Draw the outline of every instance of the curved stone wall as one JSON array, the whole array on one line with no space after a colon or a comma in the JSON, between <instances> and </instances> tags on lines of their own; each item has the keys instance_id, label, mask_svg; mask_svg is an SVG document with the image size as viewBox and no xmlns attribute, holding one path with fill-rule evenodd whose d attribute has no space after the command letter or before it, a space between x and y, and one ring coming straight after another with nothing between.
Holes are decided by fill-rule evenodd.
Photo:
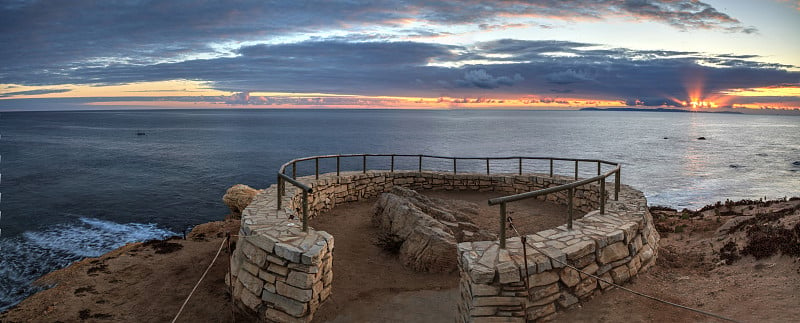
<instances>
[{"instance_id":1,"label":"curved stone wall","mask_svg":"<svg viewBox=\"0 0 800 323\"><path fill-rule=\"evenodd\" d=\"M234 301L239 308L263 321L294 322L309 322L316 310L331 294L334 237L323 231L302 232L301 212L302 195L300 190L287 183L281 209L277 210L277 185L273 185L257 196L243 212L239 241L232 260L231 271ZM603 286L565 270L544 255L528 252L529 271L537 285L527 291L523 282L524 269L519 238L510 238L507 249L500 251L498 241L489 241L459 244L459 262L462 299L459 306L462 321L525 320L546 317L556 311L557 302L567 308L573 298L584 298ZM653 263L657 239L643 195L639 192L623 186L619 201L608 201L606 215L602 216L593 212L574 222L574 230L569 233L564 226L530 235L528 240L555 256L586 269L622 282ZM458 174L435 172L394 171L368 171L321 174L317 180L314 176L299 177L299 181L311 187L313 191L308 197L309 216L314 217L342 203L375 197L396 185L418 190L468 190L519 193L571 183L573 178L535 174ZM575 189L574 208L587 212L599 208L599 185L589 184ZM567 191L563 191L540 198L566 205ZM626 272L619 267L634 263Z\"/></svg>"}]
</instances>

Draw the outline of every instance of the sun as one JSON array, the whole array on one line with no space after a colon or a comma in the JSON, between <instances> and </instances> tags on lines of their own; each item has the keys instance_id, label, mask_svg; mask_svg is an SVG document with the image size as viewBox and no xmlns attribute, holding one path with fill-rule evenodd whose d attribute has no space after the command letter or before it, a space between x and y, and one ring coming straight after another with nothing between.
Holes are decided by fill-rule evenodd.
<instances>
[{"instance_id":1,"label":"sun","mask_svg":"<svg viewBox=\"0 0 800 323\"><path fill-rule=\"evenodd\" d=\"M698 109L702 109L717 108L718 106L715 102L711 101L692 100L688 102L684 102L684 106L689 107L694 110Z\"/></svg>"}]
</instances>

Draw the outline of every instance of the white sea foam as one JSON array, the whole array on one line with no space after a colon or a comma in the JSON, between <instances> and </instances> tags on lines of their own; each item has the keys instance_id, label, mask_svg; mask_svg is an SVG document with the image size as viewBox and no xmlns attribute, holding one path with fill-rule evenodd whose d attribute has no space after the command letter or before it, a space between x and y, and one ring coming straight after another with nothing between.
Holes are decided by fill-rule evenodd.
<instances>
[{"instance_id":1,"label":"white sea foam","mask_svg":"<svg viewBox=\"0 0 800 323\"><path fill-rule=\"evenodd\" d=\"M34 280L56 268L62 268L74 261L88 257L96 257L127 243L155 239L161 239L175 235L176 233L159 227L155 224L128 223L123 224L92 218L80 217L78 223L57 225L42 231L28 231L18 237L7 239L0 239L0 311L12 306L37 290L30 285Z\"/></svg>"}]
</instances>

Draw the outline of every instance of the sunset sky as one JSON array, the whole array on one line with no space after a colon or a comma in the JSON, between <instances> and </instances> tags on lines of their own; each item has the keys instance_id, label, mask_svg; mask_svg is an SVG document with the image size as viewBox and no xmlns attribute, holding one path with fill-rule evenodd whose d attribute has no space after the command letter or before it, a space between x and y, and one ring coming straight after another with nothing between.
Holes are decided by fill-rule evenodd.
<instances>
[{"instance_id":1,"label":"sunset sky","mask_svg":"<svg viewBox=\"0 0 800 323\"><path fill-rule=\"evenodd\" d=\"M734 107L800 109L800 0L693 0L365 1L196 1L68 1L0 0L0 111L141 108L225 108L229 107L308 108L573 108L600 106L656 106L692 108Z\"/></svg>"}]
</instances>

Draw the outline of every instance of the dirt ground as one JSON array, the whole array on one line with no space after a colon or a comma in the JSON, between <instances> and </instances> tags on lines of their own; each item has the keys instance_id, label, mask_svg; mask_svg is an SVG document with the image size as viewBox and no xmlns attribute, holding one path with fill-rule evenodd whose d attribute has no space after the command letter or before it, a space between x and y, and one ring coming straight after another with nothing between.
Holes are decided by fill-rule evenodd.
<instances>
[{"instance_id":1,"label":"dirt ground","mask_svg":"<svg viewBox=\"0 0 800 323\"><path fill-rule=\"evenodd\" d=\"M45 276L38 282L42 284L54 286L29 297L15 307L0 315L0 322L169 322L175 317L185 299L208 266L222 243L225 232L238 232L239 222L234 220L200 225L184 240L180 238L149 243L132 243L117 249L98 258L88 258ZM219 257L182 312L178 322L233 322L224 278L227 273L229 254L225 247ZM237 321L243 322L245 318L237 317Z\"/></svg>"},{"instance_id":2,"label":"dirt ground","mask_svg":"<svg viewBox=\"0 0 800 323\"><path fill-rule=\"evenodd\" d=\"M127 245L101 257L86 259L43 277L42 282L56 286L33 295L17 306L0 315L0 322L36 322L115 321L138 322L171 321L219 247L225 232L238 230L236 220L200 225L186 240L175 239L157 243ZM624 286L656 297L747 322L795 322L800 314L800 256L774 255L757 260L752 256L744 255L729 266L719 260L719 249L726 240L715 232L730 219L743 215L773 212L775 208L788 207L778 204L735 207L718 216L712 211L688 214L675 211L654 212L662 238L657 265ZM328 231L336 237L333 296L317 311L314 322L388 322L398 321L431 322L454 321L458 297L457 274L420 274L404 268L395 257L374 246L371 240L375 232L369 220L372 203L368 201L343 205L313 220L312 227ZM597 295L577 308L556 315L555 321L578 322L718 322L718 320L651 301L617 289L613 289ZM219 258L180 316L179 322L231 322L230 300L224 281L229 255L224 248ZM483 193L469 193L458 196L486 208L488 230L496 226L497 210L485 204L490 195ZM530 212L530 206L521 205L517 211L512 203L510 210L516 212L515 223L525 231L535 231L562 223L542 224L536 221L524 223L522 212ZM780 221L800 221L799 200L788 201L790 214ZM547 206L534 207L537 219L548 220ZM236 321L245 322L250 318L236 316ZM742 231L737 238L745 237Z\"/></svg>"}]
</instances>

